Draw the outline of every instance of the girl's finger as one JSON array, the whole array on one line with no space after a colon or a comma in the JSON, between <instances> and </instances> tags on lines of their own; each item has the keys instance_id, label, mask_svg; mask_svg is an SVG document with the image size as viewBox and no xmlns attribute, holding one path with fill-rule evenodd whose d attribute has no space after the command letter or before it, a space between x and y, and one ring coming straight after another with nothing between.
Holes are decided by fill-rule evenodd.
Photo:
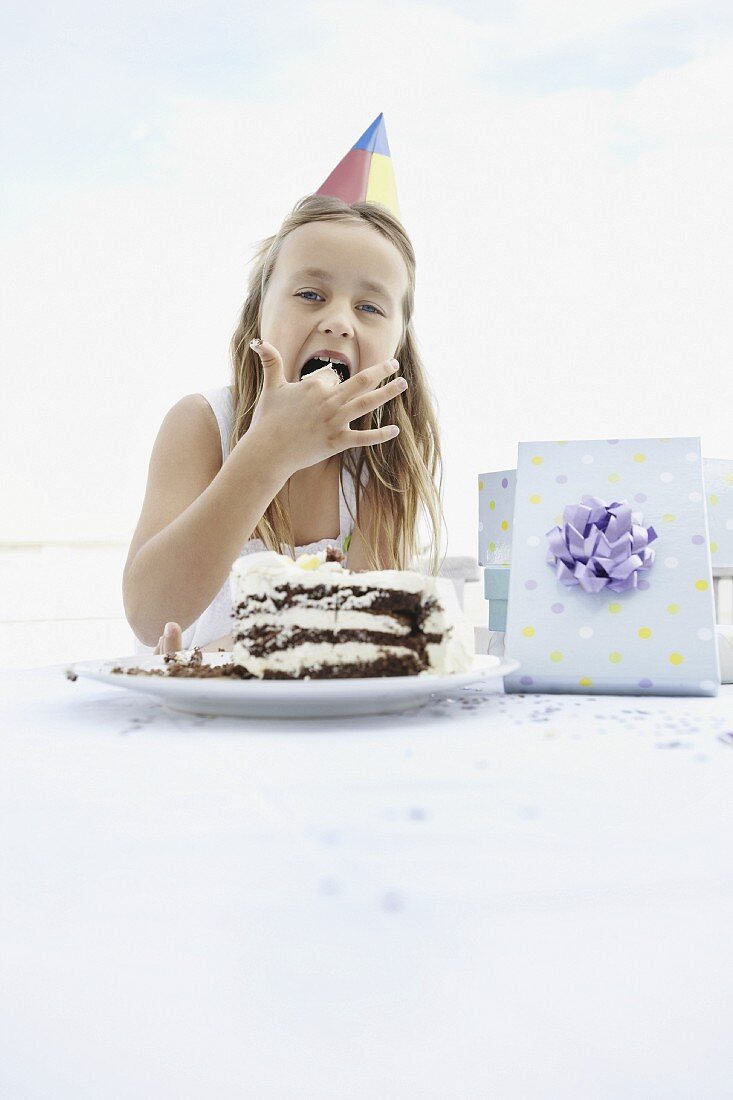
<instances>
[{"instance_id":1,"label":"girl's finger","mask_svg":"<svg viewBox=\"0 0 733 1100\"><path fill-rule=\"evenodd\" d=\"M391 359L358 372L345 382L341 383L341 390L344 395L344 399L350 399L366 391L374 389L386 378L400 370L399 360Z\"/></svg>"},{"instance_id":2,"label":"girl's finger","mask_svg":"<svg viewBox=\"0 0 733 1100\"><path fill-rule=\"evenodd\" d=\"M175 622L168 622L164 628L163 643L163 652L170 655L174 654L183 648L182 637L182 631L180 625Z\"/></svg>"},{"instance_id":3,"label":"girl's finger","mask_svg":"<svg viewBox=\"0 0 733 1100\"><path fill-rule=\"evenodd\" d=\"M256 338L250 342L250 347L259 357L263 367L264 375L264 387L269 388L279 385L285 382L283 362L279 352L273 345Z\"/></svg>"},{"instance_id":4,"label":"girl's finger","mask_svg":"<svg viewBox=\"0 0 733 1100\"><path fill-rule=\"evenodd\" d=\"M383 428L368 430L350 430L347 434L349 438L346 447L370 446L385 443L399 435L400 429L395 425L390 425Z\"/></svg>"},{"instance_id":5,"label":"girl's finger","mask_svg":"<svg viewBox=\"0 0 733 1100\"><path fill-rule=\"evenodd\" d=\"M342 408L347 417L350 424L362 416L373 411L390 400L396 397L408 388L408 382L403 378L393 380L387 385L360 395L345 403Z\"/></svg>"}]
</instances>

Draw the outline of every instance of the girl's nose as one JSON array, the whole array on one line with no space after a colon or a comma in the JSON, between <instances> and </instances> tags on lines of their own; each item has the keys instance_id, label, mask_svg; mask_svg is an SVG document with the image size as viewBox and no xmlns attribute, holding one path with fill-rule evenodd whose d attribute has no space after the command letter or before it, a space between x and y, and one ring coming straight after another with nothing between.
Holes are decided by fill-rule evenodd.
<instances>
[{"instance_id":1,"label":"girl's nose","mask_svg":"<svg viewBox=\"0 0 733 1100\"><path fill-rule=\"evenodd\" d=\"M343 336L353 336L353 326L342 318L334 317L323 319L318 330L325 334L337 334Z\"/></svg>"}]
</instances>

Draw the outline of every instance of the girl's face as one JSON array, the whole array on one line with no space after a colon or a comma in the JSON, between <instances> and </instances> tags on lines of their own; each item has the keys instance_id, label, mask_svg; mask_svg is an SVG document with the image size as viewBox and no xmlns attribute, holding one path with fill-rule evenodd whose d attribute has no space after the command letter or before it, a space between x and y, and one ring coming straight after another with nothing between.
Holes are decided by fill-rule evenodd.
<instances>
[{"instance_id":1,"label":"girl's face","mask_svg":"<svg viewBox=\"0 0 733 1100\"><path fill-rule=\"evenodd\" d=\"M298 227L284 239L262 305L260 337L275 346L282 357L286 380L298 382L303 365L319 353L343 358L347 364L349 378L368 367L394 357L403 334L402 302L408 287L407 268L397 248L370 225L353 222L314 222Z\"/></svg>"}]
</instances>

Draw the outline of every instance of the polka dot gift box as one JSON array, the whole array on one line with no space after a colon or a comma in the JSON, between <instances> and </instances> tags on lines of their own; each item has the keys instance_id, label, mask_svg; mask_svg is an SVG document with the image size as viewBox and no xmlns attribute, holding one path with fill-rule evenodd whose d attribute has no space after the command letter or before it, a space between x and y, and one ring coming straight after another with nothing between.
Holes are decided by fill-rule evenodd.
<instances>
[{"instance_id":1,"label":"polka dot gift box","mask_svg":"<svg viewBox=\"0 0 733 1100\"><path fill-rule=\"evenodd\" d=\"M479 514L478 529L478 563L482 566L505 565L509 563L511 546L516 478L516 469L483 474L479 474L478 489Z\"/></svg>"},{"instance_id":2,"label":"polka dot gift box","mask_svg":"<svg viewBox=\"0 0 733 1100\"><path fill-rule=\"evenodd\" d=\"M733 576L733 461L721 459L704 459L703 464L711 556L714 572L720 576Z\"/></svg>"},{"instance_id":3,"label":"polka dot gift box","mask_svg":"<svg viewBox=\"0 0 733 1100\"><path fill-rule=\"evenodd\" d=\"M520 443L515 492L505 653L521 662L520 669L505 679L507 692L714 695L720 685L710 552L699 438L653 439Z\"/></svg>"},{"instance_id":4,"label":"polka dot gift box","mask_svg":"<svg viewBox=\"0 0 733 1100\"><path fill-rule=\"evenodd\" d=\"M704 459L703 464L711 557L716 595L717 622L731 631L725 644L727 653L732 657L733 643L733 461L721 459Z\"/></svg>"}]
</instances>

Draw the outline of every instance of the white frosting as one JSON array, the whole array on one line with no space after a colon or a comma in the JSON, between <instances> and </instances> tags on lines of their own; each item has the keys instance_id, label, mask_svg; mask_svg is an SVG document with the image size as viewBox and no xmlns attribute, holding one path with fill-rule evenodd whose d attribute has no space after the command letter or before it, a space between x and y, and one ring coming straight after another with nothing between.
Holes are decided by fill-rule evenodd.
<instances>
[{"instance_id":1,"label":"white frosting","mask_svg":"<svg viewBox=\"0 0 733 1100\"><path fill-rule=\"evenodd\" d=\"M445 632L441 643L427 645L431 672L441 675L446 675L468 671L472 668L475 652L474 628L461 609L453 582L449 578L433 578L436 589L436 595L441 605L441 621L444 625ZM442 633L428 628L432 615L430 615L424 629L426 633Z\"/></svg>"},{"instance_id":2,"label":"white frosting","mask_svg":"<svg viewBox=\"0 0 733 1100\"><path fill-rule=\"evenodd\" d=\"M271 550L243 556L233 563L230 579L230 588L234 608L256 596L264 598L252 602L252 614L246 613L237 624L245 631L249 625L273 625L285 631L299 625L305 628L337 630L365 628L398 635L407 631L392 616L374 615L353 609L369 607L378 595L375 591L350 599L349 610L330 609L328 595L315 607L296 606L309 598L294 596L295 606L278 609L271 597L275 589L290 586L314 588L322 584L335 588L358 586L419 594L424 602L437 601L422 627L424 633L438 635L441 641L426 648L432 674L448 674L471 669L474 652L473 630L461 612L452 582L407 570L349 571L339 562L326 560L326 552L301 556L295 560ZM352 642L328 643L307 643L262 657L251 657L243 640L234 643L233 660L259 676L267 669L295 672L315 664L331 666L373 661L378 655L402 655L409 651L399 645Z\"/></svg>"},{"instance_id":3,"label":"white frosting","mask_svg":"<svg viewBox=\"0 0 733 1100\"><path fill-rule=\"evenodd\" d=\"M436 595L434 579L409 570L392 570L356 572L345 569L339 562L326 562L326 550L314 555L302 555L295 560L271 550L258 553L244 555L233 563L230 578L230 591L235 605L247 596L258 593L265 594L277 585L288 584L306 587L314 587L324 583L337 586L363 585L369 587L384 587L388 589L411 592L423 592L425 596Z\"/></svg>"}]
</instances>

